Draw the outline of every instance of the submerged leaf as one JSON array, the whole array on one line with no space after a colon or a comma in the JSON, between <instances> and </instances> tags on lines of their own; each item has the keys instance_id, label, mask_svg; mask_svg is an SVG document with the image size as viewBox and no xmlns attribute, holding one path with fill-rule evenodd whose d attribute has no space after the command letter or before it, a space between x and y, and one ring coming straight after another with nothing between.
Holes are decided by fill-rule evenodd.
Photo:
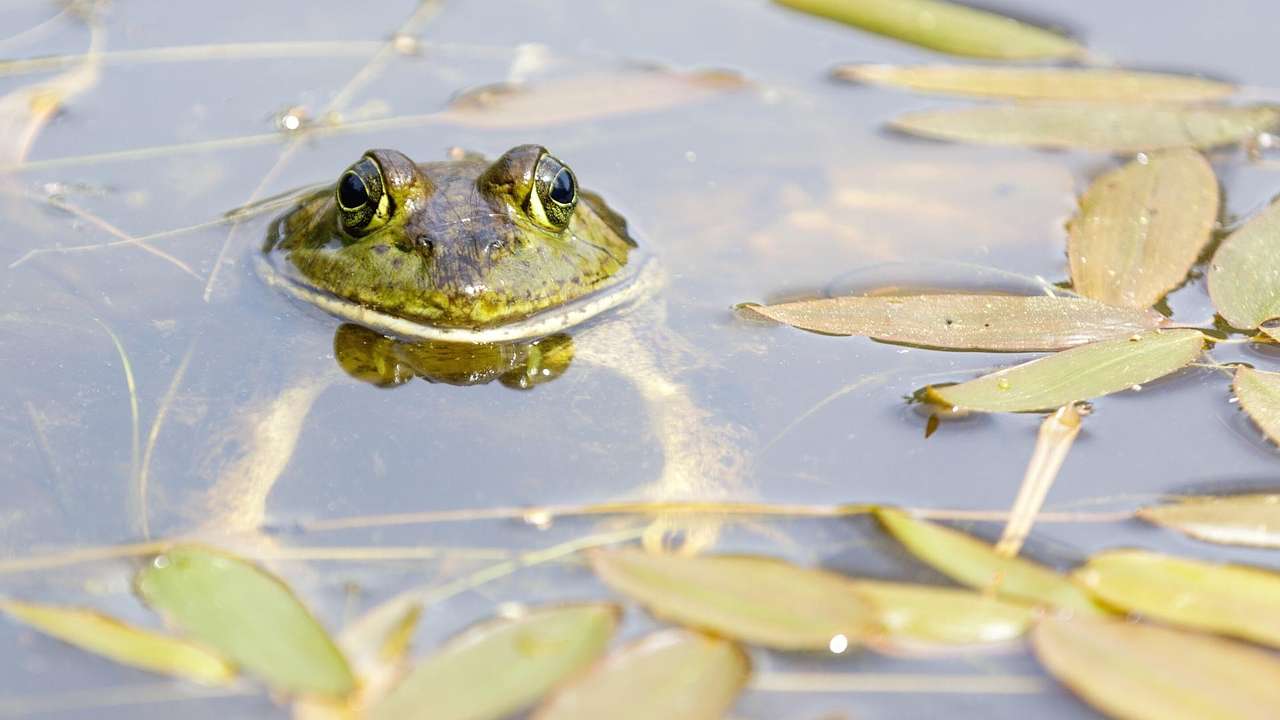
<instances>
[{"instance_id":1,"label":"submerged leaf","mask_svg":"<svg viewBox=\"0 0 1280 720\"><path fill-rule=\"evenodd\" d=\"M842 65L833 71L835 77L848 81L902 87L918 91L980 97L1003 97L1024 100L1082 101L1134 103L1167 102L1200 102L1219 99L1236 91L1232 85L1199 77L1161 73L1088 68L1017 68L986 66L927 65L923 66L872 65Z\"/></svg>"},{"instance_id":2,"label":"submerged leaf","mask_svg":"<svg viewBox=\"0 0 1280 720\"><path fill-rule=\"evenodd\" d=\"M746 88L750 85L742 76L730 71L714 70L679 72L655 69L634 69L618 72L597 72L544 83L493 85L469 91L455 98L447 109L437 115L440 119L470 127L493 128L534 127L584 121L604 117L655 111L696 102L724 93Z\"/></svg>"},{"instance_id":3,"label":"submerged leaf","mask_svg":"<svg viewBox=\"0 0 1280 720\"><path fill-rule=\"evenodd\" d=\"M862 335L885 341L950 349L997 351L1059 350L1103 339L1125 337L1158 327L1165 319L1158 312L1112 307L1086 299L1061 297L939 294L914 296L852 296L745 307L768 318L806 330L838 335Z\"/></svg>"},{"instance_id":4,"label":"submerged leaf","mask_svg":"<svg viewBox=\"0 0 1280 720\"><path fill-rule=\"evenodd\" d=\"M990 545L969 535L929 522L916 519L901 511L889 508L881 508L876 511L877 517L887 530L915 556L956 581L984 592L991 591L1001 597L1087 613L1101 612L1085 592L1068 578L1050 569L1025 559L1000 555Z\"/></svg>"},{"instance_id":5,"label":"submerged leaf","mask_svg":"<svg viewBox=\"0 0 1280 720\"><path fill-rule=\"evenodd\" d=\"M1079 211L1069 224L1068 254L1073 288L1082 295L1112 305L1144 309L1156 304L1166 293L1180 285L1210 239L1219 209L1219 188L1212 168L1201 153L1184 148L1155 153L1098 177L1082 197Z\"/></svg>"},{"instance_id":6,"label":"submerged leaf","mask_svg":"<svg viewBox=\"0 0 1280 720\"><path fill-rule=\"evenodd\" d=\"M1280 548L1280 494L1247 494L1235 496L1219 497L1208 496L1187 498L1178 503L1140 508L1136 516L1148 522L1175 529L1200 540L1224 544Z\"/></svg>"},{"instance_id":7,"label":"submerged leaf","mask_svg":"<svg viewBox=\"0 0 1280 720\"><path fill-rule=\"evenodd\" d=\"M1280 574L1251 567L1207 563L1138 550L1107 551L1094 556L1076 572L1076 579L1107 604L1169 623L1217 632L1280 647Z\"/></svg>"},{"instance_id":8,"label":"submerged leaf","mask_svg":"<svg viewBox=\"0 0 1280 720\"><path fill-rule=\"evenodd\" d=\"M1280 318L1280 201L1271 205L1225 239L1213 257L1208 274L1209 293L1219 314L1233 326L1241 328L1255 328L1274 318Z\"/></svg>"},{"instance_id":9,"label":"submerged leaf","mask_svg":"<svg viewBox=\"0 0 1280 720\"><path fill-rule=\"evenodd\" d=\"M210 685L227 683L236 675L236 669L220 657L203 648L182 640L128 625L116 619L91 610L58 607L13 601L2 601L0 609L22 622L60 640L121 663Z\"/></svg>"},{"instance_id":10,"label":"submerged leaf","mask_svg":"<svg viewBox=\"0 0 1280 720\"><path fill-rule=\"evenodd\" d=\"M922 646L972 646L1010 641L1022 635L1038 612L1033 606L1008 601L964 589L868 580L855 580L856 588L874 604L884 635L876 639L875 645L882 648L912 650Z\"/></svg>"},{"instance_id":11,"label":"submerged leaf","mask_svg":"<svg viewBox=\"0 0 1280 720\"><path fill-rule=\"evenodd\" d=\"M841 635L852 645L876 629L873 609L848 578L833 573L800 567L773 558L745 556L693 556L650 553L633 549L595 551L591 556L592 567L605 583L645 605L655 616L752 643L780 649L827 649L834 638Z\"/></svg>"},{"instance_id":12,"label":"submerged leaf","mask_svg":"<svg viewBox=\"0 0 1280 720\"><path fill-rule=\"evenodd\" d=\"M1258 371L1251 368L1241 366L1236 370L1233 386L1233 390L1243 409L1273 442L1280 444L1280 373Z\"/></svg>"},{"instance_id":13,"label":"submerged leaf","mask_svg":"<svg viewBox=\"0 0 1280 720\"><path fill-rule=\"evenodd\" d=\"M1082 104L1070 105L1039 104L1031 105L982 106L911 113L895 118L892 127L912 134L950 141L1052 148L1076 148L1115 152L1131 152L1179 147L1209 148L1241 142L1275 129L1280 122L1280 108L1269 106L1241 107L1217 106L1176 107L1106 104Z\"/></svg>"},{"instance_id":14,"label":"submerged leaf","mask_svg":"<svg viewBox=\"0 0 1280 720\"><path fill-rule=\"evenodd\" d=\"M938 51L962 56L999 59L1038 59L1079 57L1085 49L1067 37L1008 17L941 0L776 0L779 4L858 27L865 30Z\"/></svg>"},{"instance_id":15,"label":"submerged leaf","mask_svg":"<svg viewBox=\"0 0 1280 720\"><path fill-rule=\"evenodd\" d=\"M616 629L619 613L615 605L600 603L541 608L514 619L491 620L463 632L421 662L380 702L374 706L370 716L376 720L410 720L415 717L436 720L485 720L503 718L531 704L567 678L582 670L603 654Z\"/></svg>"},{"instance_id":16,"label":"submerged leaf","mask_svg":"<svg viewBox=\"0 0 1280 720\"><path fill-rule=\"evenodd\" d=\"M1280 661L1262 650L1212 637L1142 624L1077 616L1073 618L1049 617L1040 622L1031 635L1038 658L1053 675L1091 705L1111 717L1135 720L1260 720L1273 717L1280 704Z\"/></svg>"},{"instance_id":17,"label":"submerged leaf","mask_svg":"<svg viewBox=\"0 0 1280 720\"><path fill-rule=\"evenodd\" d=\"M187 634L224 655L282 692L340 697L350 693L356 683L347 662L326 631L282 581L246 560L199 546L176 546L158 557L137 575L137 589L146 601Z\"/></svg>"},{"instance_id":18,"label":"submerged leaf","mask_svg":"<svg viewBox=\"0 0 1280 720\"><path fill-rule=\"evenodd\" d=\"M1050 409L1128 389L1175 372L1194 361L1203 349L1204 337L1199 331L1187 329L1149 332L1129 338L1099 342L1075 348L996 372L956 385L928 389L929 399L940 404L986 412L1022 412Z\"/></svg>"},{"instance_id":19,"label":"submerged leaf","mask_svg":"<svg viewBox=\"0 0 1280 720\"><path fill-rule=\"evenodd\" d=\"M1060 408L1043 421L1037 435L1037 442L1003 531L995 546L995 553L1007 556L1016 556L1020 551L1066 458L1080 430L1081 414L1073 403Z\"/></svg>"},{"instance_id":20,"label":"submerged leaf","mask_svg":"<svg viewBox=\"0 0 1280 720\"><path fill-rule=\"evenodd\" d=\"M725 716L750 677L750 662L742 650L729 641L686 630L667 630L652 634L612 655L551 696L533 716L533 720L617 720L661 718L665 720L718 720Z\"/></svg>"}]
</instances>

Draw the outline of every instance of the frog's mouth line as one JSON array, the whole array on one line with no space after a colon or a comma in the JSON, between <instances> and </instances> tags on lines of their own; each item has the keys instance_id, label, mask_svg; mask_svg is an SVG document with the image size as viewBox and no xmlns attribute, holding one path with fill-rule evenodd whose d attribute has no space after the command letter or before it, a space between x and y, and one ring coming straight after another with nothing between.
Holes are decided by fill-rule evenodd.
<instances>
[{"instance_id":1,"label":"frog's mouth line","mask_svg":"<svg viewBox=\"0 0 1280 720\"><path fill-rule=\"evenodd\" d=\"M633 253L631 261L623 271L591 293L567 303L546 309L520 320L494 327L477 329L438 327L383 312L338 296L309 284L276 267L267 256L259 255L256 264L259 275L270 285L284 290L298 299L318 307L341 319L356 323L385 334L413 340L445 341L464 343L500 343L534 339L554 334L584 323L598 315L630 302L651 290L660 282L660 267L655 259Z\"/></svg>"}]
</instances>

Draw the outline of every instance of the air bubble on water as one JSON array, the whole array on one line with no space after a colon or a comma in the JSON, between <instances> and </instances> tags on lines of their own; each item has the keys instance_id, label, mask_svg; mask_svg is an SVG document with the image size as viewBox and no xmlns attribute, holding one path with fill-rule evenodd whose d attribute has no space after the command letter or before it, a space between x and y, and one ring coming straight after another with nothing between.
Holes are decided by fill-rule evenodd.
<instances>
[{"instance_id":1,"label":"air bubble on water","mask_svg":"<svg viewBox=\"0 0 1280 720\"><path fill-rule=\"evenodd\" d=\"M692 163L696 162L697 156L695 152L691 150L684 152L684 157L687 162Z\"/></svg>"},{"instance_id":2,"label":"air bubble on water","mask_svg":"<svg viewBox=\"0 0 1280 720\"><path fill-rule=\"evenodd\" d=\"M165 555L159 555L153 559L152 564L155 569L166 569L170 564L170 559Z\"/></svg>"},{"instance_id":3,"label":"air bubble on water","mask_svg":"<svg viewBox=\"0 0 1280 720\"><path fill-rule=\"evenodd\" d=\"M544 509L536 509L525 512L521 517L522 521L531 526L539 530L546 530L552 525L553 517L551 513Z\"/></svg>"},{"instance_id":4,"label":"air bubble on water","mask_svg":"<svg viewBox=\"0 0 1280 720\"><path fill-rule=\"evenodd\" d=\"M526 605L519 602L510 601L501 603L497 607L495 613L497 616L508 620L513 620L521 618L528 614L528 609Z\"/></svg>"},{"instance_id":5,"label":"air bubble on water","mask_svg":"<svg viewBox=\"0 0 1280 720\"><path fill-rule=\"evenodd\" d=\"M417 55L421 53L422 49L422 44L419 38L405 33L394 33L391 38L391 46L397 52L403 55Z\"/></svg>"},{"instance_id":6,"label":"air bubble on water","mask_svg":"<svg viewBox=\"0 0 1280 720\"><path fill-rule=\"evenodd\" d=\"M1143 389L1141 384L1133 384L1130 388L1132 391L1137 392L1141 391Z\"/></svg>"},{"instance_id":7,"label":"air bubble on water","mask_svg":"<svg viewBox=\"0 0 1280 720\"><path fill-rule=\"evenodd\" d=\"M837 634L831 638L828 646L831 653L836 654L842 654L848 649L849 645L848 638L843 634Z\"/></svg>"}]
</instances>

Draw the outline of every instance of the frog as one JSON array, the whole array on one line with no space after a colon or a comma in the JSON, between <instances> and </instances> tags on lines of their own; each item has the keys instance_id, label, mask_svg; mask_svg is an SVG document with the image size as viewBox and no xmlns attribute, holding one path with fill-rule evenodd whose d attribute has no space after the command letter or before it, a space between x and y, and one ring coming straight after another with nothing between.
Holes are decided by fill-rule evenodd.
<instances>
[{"instance_id":1,"label":"frog","mask_svg":"<svg viewBox=\"0 0 1280 720\"><path fill-rule=\"evenodd\" d=\"M454 151L448 159L418 163L395 149L370 149L342 171L336 182L305 193L270 224L256 261L260 277L284 295L342 321L335 332L333 357L347 375L380 387L401 387L416 376L434 383L473 385L499 380L504 386L527 391L562 376L574 361L603 366L628 379L638 391L663 453L662 470L636 497L654 500L714 500L731 496L744 469L740 428L719 423L669 370L683 343L665 328L662 266L633 239L626 220L597 194L580 186L573 170L542 145L516 146L491 161L476 153ZM228 463L211 495L212 513L222 529L262 526L267 496L287 459L309 407L327 383L313 379L282 392L276 404L249 412L248 449L238 461ZM672 516L655 518L645 542L696 549L715 541L719 521Z\"/></svg>"}]
</instances>

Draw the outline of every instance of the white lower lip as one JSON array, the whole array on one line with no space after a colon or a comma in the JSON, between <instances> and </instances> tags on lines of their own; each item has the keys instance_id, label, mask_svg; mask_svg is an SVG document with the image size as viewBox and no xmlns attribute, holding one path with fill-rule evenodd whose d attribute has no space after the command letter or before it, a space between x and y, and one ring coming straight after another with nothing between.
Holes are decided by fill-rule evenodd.
<instances>
[{"instance_id":1,"label":"white lower lip","mask_svg":"<svg viewBox=\"0 0 1280 720\"><path fill-rule=\"evenodd\" d=\"M279 269L266 256L257 256L257 271L269 285L282 289L299 299L323 309L340 318L386 334L411 339L480 344L509 342L544 337L581 324L596 316L632 301L655 287L661 279L658 263L651 258L639 257L634 251L632 261L620 277L589 295L557 307L551 308L519 321L490 328L476 329L437 327L385 313L347 300L315 287Z\"/></svg>"}]
</instances>

